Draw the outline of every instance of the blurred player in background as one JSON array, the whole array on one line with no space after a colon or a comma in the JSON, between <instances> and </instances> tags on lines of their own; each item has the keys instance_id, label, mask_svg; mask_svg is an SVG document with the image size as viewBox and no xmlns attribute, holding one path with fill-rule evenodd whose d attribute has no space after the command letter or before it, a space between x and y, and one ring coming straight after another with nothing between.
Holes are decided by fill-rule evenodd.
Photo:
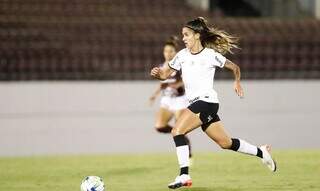
<instances>
[{"instance_id":1,"label":"blurred player in background","mask_svg":"<svg viewBox=\"0 0 320 191\"><path fill-rule=\"evenodd\" d=\"M177 71L171 73L169 77L165 80L161 81L158 87L149 99L151 106L157 97L161 95L160 103L160 107L156 115L155 128L158 132L163 133L171 133L172 127L169 125L169 121L174 118L176 121L186 109L188 107L189 103L185 95L184 85L181 78L181 72ZM171 36L165 43L163 49L163 54L165 61L160 67L168 64L170 60L172 60L176 54L178 50L178 38L175 36ZM191 147L189 139L186 137L187 144L189 145L189 157L191 158L192 154L191 153Z\"/></svg>"},{"instance_id":2,"label":"blurred player in background","mask_svg":"<svg viewBox=\"0 0 320 191\"><path fill-rule=\"evenodd\" d=\"M174 189L184 186L192 186L191 178L189 175L189 160L188 155L189 149L184 135L200 126L201 126L203 131L222 148L259 157L262 161L272 172L276 171L276 164L269 153L270 149L270 145L265 145L258 147L238 138L231 138L225 130L223 125L217 113L219 108L219 102L217 92L213 89L214 83L214 76L216 67L225 68L232 71L235 77L234 86L234 90L238 96L243 97L243 90L240 84L240 68L235 64L223 56L233 48L237 47L235 38L222 31L208 27L206 21L201 17L186 23L182 29L183 41L186 47L177 53L175 57L167 64L160 68L156 67L151 70L151 76L161 80L167 79L173 73L177 71L182 71L182 77L186 90L186 95L190 103L187 110L179 117L172 132L176 148L177 155L180 168L180 173L173 182L168 185L169 188Z\"/></svg>"}]
</instances>

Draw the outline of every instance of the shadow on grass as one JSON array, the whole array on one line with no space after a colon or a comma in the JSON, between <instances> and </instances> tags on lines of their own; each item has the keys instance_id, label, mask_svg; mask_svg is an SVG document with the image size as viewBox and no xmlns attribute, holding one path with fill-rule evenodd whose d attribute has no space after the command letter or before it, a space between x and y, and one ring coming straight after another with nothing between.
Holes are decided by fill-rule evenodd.
<instances>
[{"instance_id":1,"label":"shadow on grass","mask_svg":"<svg viewBox=\"0 0 320 191\"><path fill-rule=\"evenodd\" d=\"M241 189L230 188L216 187L210 188L206 187L194 187L190 188L185 188L182 190L187 191L244 191Z\"/></svg>"}]
</instances>

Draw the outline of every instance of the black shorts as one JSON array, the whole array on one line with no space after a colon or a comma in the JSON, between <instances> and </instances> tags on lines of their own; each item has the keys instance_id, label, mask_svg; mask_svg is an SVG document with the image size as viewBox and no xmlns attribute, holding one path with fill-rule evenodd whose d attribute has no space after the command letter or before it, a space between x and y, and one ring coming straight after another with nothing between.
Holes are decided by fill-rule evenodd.
<instances>
[{"instance_id":1,"label":"black shorts","mask_svg":"<svg viewBox=\"0 0 320 191\"><path fill-rule=\"evenodd\" d=\"M217 114L219 107L219 103L211 103L200 100L197 101L188 106L188 109L192 111L193 113L198 114L200 113L200 120L202 121L202 125L201 126L203 131L205 131L210 125L211 124L220 120L219 116Z\"/></svg>"}]
</instances>

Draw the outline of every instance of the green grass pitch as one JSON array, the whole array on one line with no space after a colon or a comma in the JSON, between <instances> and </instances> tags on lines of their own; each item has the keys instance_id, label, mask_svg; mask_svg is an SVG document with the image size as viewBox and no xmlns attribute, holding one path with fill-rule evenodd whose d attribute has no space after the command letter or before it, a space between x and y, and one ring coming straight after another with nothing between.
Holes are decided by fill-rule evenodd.
<instances>
[{"instance_id":1,"label":"green grass pitch","mask_svg":"<svg viewBox=\"0 0 320 191\"><path fill-rule=\"evenodd\" d=\"M88 175L96 175L102 177L106 185L106 191L158 191L169 190L166 185L174 179L178 172L178 168L175 153L168 154L151 154L107 155L65 156L29 157L4 157L0 158L0 191L4 190L13 191L79 191L80 183L83 178ZM288 191L320 191L320 150L298 150L296 151L279 151L273 152L274 157L277 161L279 168L278 172L274 173L270 172L257 158L227 151L207 153L195 153L194 158L194 163L190 170L194 185L190 188L183 188L178 190L201 191L277 191L283 190Z\"/></svg>"}]
</instances>

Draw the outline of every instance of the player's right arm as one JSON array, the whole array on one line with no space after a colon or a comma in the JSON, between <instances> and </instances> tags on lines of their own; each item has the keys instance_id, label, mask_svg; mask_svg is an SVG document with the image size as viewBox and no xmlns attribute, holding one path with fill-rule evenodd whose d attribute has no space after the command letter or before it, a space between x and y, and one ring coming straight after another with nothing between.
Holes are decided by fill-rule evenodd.
<instances>
[{"instance_id":1,"label":"player's right arm","mask_svg":"<svg viewBox=\"0 0 320 191\"><path fill-rule=\"evenodd\" d=\"M175 70L169 67L168 63L165 64L161 67L156 67L152 68L151 72L150 73L151 76L157 79L162 80L166 80Z\"/></svg>"}]
</instances>

